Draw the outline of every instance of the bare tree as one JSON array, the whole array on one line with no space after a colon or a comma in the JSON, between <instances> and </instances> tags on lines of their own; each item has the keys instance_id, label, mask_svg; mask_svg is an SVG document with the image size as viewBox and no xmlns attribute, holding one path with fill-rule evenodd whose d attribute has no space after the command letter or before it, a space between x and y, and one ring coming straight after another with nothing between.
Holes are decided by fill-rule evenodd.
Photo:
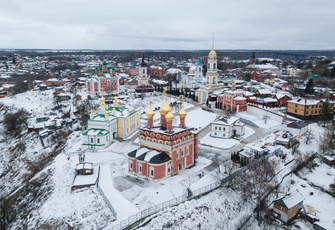
<instances>
[{"instance_id":1,"label":"bare tree","mask_svg":"<svg viewBox=\"0 0 335 230\"><path fill-rule=\"evenodd\" d=\"M238 174L237 172L239 168L239 164L236 163L230 160L227 160L221 164L217 164L216 167L215 179L219 180L220 181L224 180L224 184L222 182L222 185L225 185L228 188L233 188L234 190L235 181L237 180L235 180Z\"/></svg>"},{"instance_id":2,"label":"bare tree","mask_svg":"<svg viewBox=\"0 0 335 230\"><path fill-rule=\"evenodd\" d=\"M335 142L331 130L327 130L326 132L325 130L323 134L319 136L319 149L322 154L326 155L333 151L335 148Z\"/></svg>"},{"instance_id":3,"label":"bare tree","mask_svg":"<svg viewBox=\"0 0 335 230\"><path fill-rule=\"evenodd\" d=\"M240 176L238 178L237 185L241 190L243 194L246 199L251 199L257 206L256 211L257 209L257 220L259 220L259 216L260 212L263 208L261 204L265 204L267 196L271 190L271 186L270 181L273 185L276 182L274 178L275 174L275 166L274 162L268 160L265 156L260 159L249 164L248 170Z\"/></svg>"}]
</instances>

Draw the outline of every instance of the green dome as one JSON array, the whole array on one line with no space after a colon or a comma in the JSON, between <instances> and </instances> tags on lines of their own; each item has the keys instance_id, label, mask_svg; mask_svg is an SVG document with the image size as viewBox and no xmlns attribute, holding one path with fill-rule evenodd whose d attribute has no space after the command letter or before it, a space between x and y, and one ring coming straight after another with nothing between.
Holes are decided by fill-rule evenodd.
<instances>
[{"instance_id":1,"label":"green dome","mask_svg":"<svg viewBox=\"0 0 335 230\"><path fill-rule=\"evenodd\" d=\"M107 65L106 60L105 62L104 60L103 65Z\"/></svg>"}]
</instances>

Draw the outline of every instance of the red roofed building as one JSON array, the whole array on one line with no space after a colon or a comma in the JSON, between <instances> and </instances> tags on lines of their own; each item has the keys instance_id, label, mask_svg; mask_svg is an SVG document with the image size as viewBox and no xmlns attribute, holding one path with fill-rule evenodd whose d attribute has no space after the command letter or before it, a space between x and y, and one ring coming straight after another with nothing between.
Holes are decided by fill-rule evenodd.
<instances>
[{"instance_id":1,"label":"red roofed building","mask_svg":"<svg viewBox=\"0 0 335 230\"><path fill-rule=\"evenodd\" d=\"M226 91L223 95L219 95L218 98L219 108L226 110L239 111L237 112L246 111L247 109L247 105L246 100L248 99L243 96L243 91L235 90L235 83L233 80L232 90Z\"/></svg>"},{"instance_id":2,"label":"red roofed building","mask_svg":"<svg viewBox=\"0 0 335 230\"><path fill-rule=\"evenodd\" d=\"M154 180L165 178L175 174L182 169L190 167L195 164L195 159L198 158L198 133L191 127L186 127L185 123L186 111L182 108L179 112L180 122L179 126L172 126L174 116L171 112L171 109L166 100L165 103L159 111L161 116L161 126L153 126L153 119L154 113L150 107L146 114L148 118L147 126L141 129L141 133L139 137L139 148L129 153L128 154L128 172L139 177Z\"/></svg>"}]
</instances>

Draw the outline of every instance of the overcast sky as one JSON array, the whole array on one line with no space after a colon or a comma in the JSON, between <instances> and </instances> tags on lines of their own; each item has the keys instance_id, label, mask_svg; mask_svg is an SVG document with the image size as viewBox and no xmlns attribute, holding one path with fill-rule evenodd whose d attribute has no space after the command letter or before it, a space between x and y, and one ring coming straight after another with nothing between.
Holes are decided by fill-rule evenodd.
<instances>
[{"instance_id":1,"label":"overcast sky","mask_svg":"<svg viewBox=\"0 0 335 230\"><path fill-rule=\"evenodd\" d=\"M212 33L215 33L215 49L335 49L335 0L209 0L117 0L18 0L0 0L0 48L64 49L184 49L188 50L205 49L211 49Z\"/></svg>"}]
</instances>

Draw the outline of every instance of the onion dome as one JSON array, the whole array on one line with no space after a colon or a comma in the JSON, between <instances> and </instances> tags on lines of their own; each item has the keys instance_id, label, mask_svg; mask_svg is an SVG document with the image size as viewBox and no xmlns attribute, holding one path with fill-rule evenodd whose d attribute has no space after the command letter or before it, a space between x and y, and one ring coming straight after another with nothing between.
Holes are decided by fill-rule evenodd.
<instances>
[{"instance_id":1,"label":"onion dome","mask_svg":"<svg viewBox=\"0 0 335 230\"><path fill-rule=\"evenodd\" d=\"M180 110L178 114L180 118L185 118L187 114L183 107L183 105L181 110Z\"/></svg>"},{"instance_id":2,"label":"onion dome","mask_svg":"<svg viewBox=\"0 0 335 230\"><path fill-rule=\"evenodd\" d=\"M93 115L93 111L91 107L90 114L91 115Z\"/></svg>"},{"instance_id":3,"label":"onion dome","mask_svg":"<svg viewBox=\"0 0 335 230\"><path fill-rule=\"evenodd\" d=\"M149 118L153 118L154 114L155 114L153 110L151 109L151 105L150 105L149 109L146 113L147 117Z\"/></svg>"},{"instance_id":4,"label":"onion dome","mask_svg":"<svg viewBox=\"0 0 335 230\"><path fill-rule=\"evenodd\" d=\"M174 116L171 112L171 110L169 110L169 111L166 115L165 117L167 121L168 122L172 122L174 118Z\"/></svg>"},{"instance_id":5,"label":"onion dome","mask_svg":"<svg viewBox=\"0 0 335 230\"><path fill-rule=\"evenodd\" d=\"M105 61L104 60L103 65L107 65L107 62Z\"/></svg>"},{"instance_id":6,"label":"onion dome","mask_svg":"<svg viewBox=\"0 0 335 230\"><path fill-rule=\"evenodd\" d=\"M108 111L106 109L105 115L106 117L109 116Z\"/></svg>"},{"instance_id":7,"label":"onion dome","mask_svg":"<svg viewBox=\"0 0 335 230\"><path fill-rule=\"evenodd\" d=\"M102 111L101 110L100 106L99 105L98 112Z\"/></svg>"},{"instance_id":8,"label":"onion dome","mask_svg":"<svg viewBox=\"0 0 335 230\"><path fill-rule=\"evenodd\" d=\"M103 94L100 100L101 101L101 105L105 105L105 98L103 96Z\"/></svg>"},{"instance_id":9,"label":"onion dome","mask_svg":"<svg viewBox=\"0 0 335 230\"><path fill-rule=\"evenodd\" d=\"M217 56L215 51L213 50L211 50L209 54L209 57L212 58Z\"/></svg>"}]
</instances>

